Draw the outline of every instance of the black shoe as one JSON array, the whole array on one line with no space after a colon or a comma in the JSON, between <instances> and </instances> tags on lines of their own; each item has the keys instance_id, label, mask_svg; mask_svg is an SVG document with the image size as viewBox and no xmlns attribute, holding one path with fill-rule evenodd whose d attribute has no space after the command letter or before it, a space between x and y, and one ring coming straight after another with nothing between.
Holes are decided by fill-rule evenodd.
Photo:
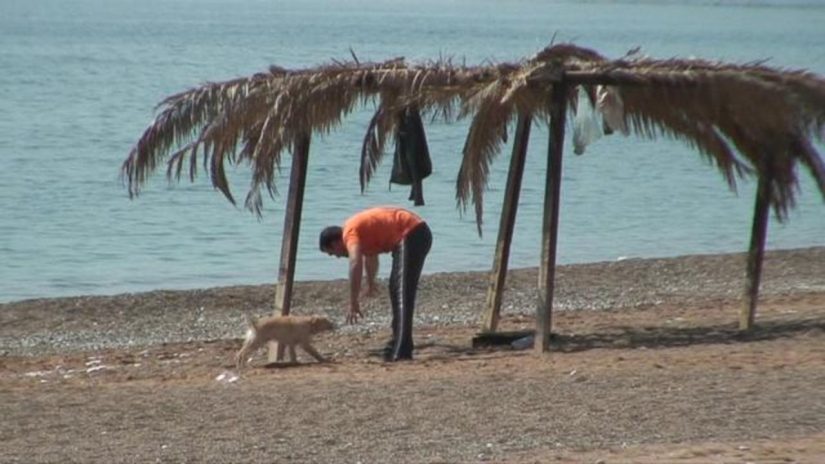
<instances>
[{"instance_id":1,"label":"black shoe","mask_svg":"<svg viewBox=\"0 0 825 464\"><path fill-rule=\"evenodd\" d=\"M395 356L393 354L395 343L392 339L385 346L382 351L382 357L385 362L391 362L409 360L413 360L412 349L406 350L402 348L401 353Z\"/></svg>"}]
</instances>

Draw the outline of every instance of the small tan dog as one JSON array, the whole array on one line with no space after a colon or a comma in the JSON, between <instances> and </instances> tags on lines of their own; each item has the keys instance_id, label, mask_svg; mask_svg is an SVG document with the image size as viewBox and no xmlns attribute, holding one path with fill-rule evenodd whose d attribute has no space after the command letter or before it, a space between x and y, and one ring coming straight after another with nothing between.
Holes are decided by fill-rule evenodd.
<instances>
[{"instance_id":1,"label":"small tan dog","mask_svg":"<svg viewBox=\"0 0 825 464\"><path fill-rule=\"evenodd\" d=\"M289 349L290 361L296 363L295 345L299 346L319 362L325 362L325 360L310 344L312 335L322 332L334 330L334 325L327 318L320 316L279 316L267 317L256 320L247 315L248 328L243 346L235 356L236 365L239 370L246 365L249 358L258 348L271 341L276 341Z\"/></svg>"}]
</instances>

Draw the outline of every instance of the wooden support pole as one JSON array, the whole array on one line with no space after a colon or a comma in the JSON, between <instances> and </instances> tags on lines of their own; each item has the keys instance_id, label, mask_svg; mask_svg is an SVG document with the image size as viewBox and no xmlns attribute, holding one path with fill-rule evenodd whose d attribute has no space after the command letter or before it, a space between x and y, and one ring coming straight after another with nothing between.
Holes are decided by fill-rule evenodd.
<instances>
[{"instance_id":1,"label":"wooden support pole","mask_svg":"<svg viewBox=\"0 0 825 464\"><path fill-rule=\"evenodd\" d=\"M307 170L310 141L310 135L304 135L296 143L293 149L289 189L285 213L278 279L276 287L274 306L274 315L289 315L290 311L301 218ZM268 357L270 362L283 360L284 347L276 344L269 344Z\"/></svg>"},{"instance_id":2,"label":"wooden support pole","mask_svg":"<svg viewBox=\"0 0 825 464\"><path fill-rule=\"evenodd\" d=\"M758 298L759 288L768 226L770 203L770 179L764 172L759 178L756 196L752 229L750 246L747 261L747 271L744 302L740 315L739 328L744 331L749 330L754 326L755 314Z\"/></svg>"},{"instance_id":3,"label":"wooden support pole","mask_svg":"<svg viewBox=\"0 0 825 464\"><path fill-rule=\"evenodd\" d=\"M534 348L537 354L548 351L550 334L552 327L552 310L553 300L560 199L560 191L562 175L562 159L565 134L565 123L567 107L567 85L563 79L559 82L553 84L550 106L551 117L545 190L543 226L541 260L539 274L535 342Z\"/></svg>"},{"instance_id":4,"label":"wooden support pole","mask_svg":"<svg viewBox=\"0 0 825 464\"><path fill-rule=\"evenodd\" d=\"M519 114L517 124L500 221L496 250L488 288L483 326L484 331L491 332L497 330L500 314L500 309L508 267L508 263L522 181L526 155L529 139L532 117L528 114Z\"/></svg>"}]
</instances>

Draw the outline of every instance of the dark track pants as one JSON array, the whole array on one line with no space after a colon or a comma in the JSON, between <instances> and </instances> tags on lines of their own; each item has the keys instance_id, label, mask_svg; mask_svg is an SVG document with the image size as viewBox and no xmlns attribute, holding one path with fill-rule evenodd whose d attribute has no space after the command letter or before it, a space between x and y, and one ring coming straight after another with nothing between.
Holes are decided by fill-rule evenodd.
<instances>
[{"instance_id":1,"label":"dark track pants","mask_svg":"<svg viewBox=\"0 0 825 464\"><path fill-rule=\"evenodd\" d=\"M411 359L414 347L412 334L415 299L418 283L426 257L431 247L432 241L432 234L426 223L421 223L408 233L404 239L392 252L392 268L389 281L390 298L393 310L392 323L392 338L385 352L385 360L394 361L401 359Z\"/></svg>"}]
</instances>

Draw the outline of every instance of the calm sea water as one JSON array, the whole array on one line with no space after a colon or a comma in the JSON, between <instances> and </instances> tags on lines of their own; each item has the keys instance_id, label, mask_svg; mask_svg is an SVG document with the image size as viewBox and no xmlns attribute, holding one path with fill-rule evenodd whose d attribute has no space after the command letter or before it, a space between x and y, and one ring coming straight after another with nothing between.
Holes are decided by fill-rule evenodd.
<instances>
[{"instance_id":1,"label":"calm sea water","mask_svg":"<svg viewBox=\"0 0 825 464\"><path fill-rule=\"evenodd\" d=\"M654 57L692 56L741 62L767 58L772 65L825 72L825 4L821 2L696 2L496 0L383 1L157 0L0 0L0 301L79 294L108 294L164 288L186 288L275 281L277 274L285 197L267 202L263 220L230 204L204 178L169 187L160 171L138 199L131 202L119 179L119 165L153 116L153 108L164 96L204 82L252 74L273 64L296 68L347 58L351 47L362 60L382 60L397 56L419 61L444 56L469 63L509 61L532 55L551 41L573 41L615 58L637 45ZM675 142L612 136L590 147L584 156L566 155L558 259L566 263L746 250L755 190L752 182L741 183L737 194L728 190L720 175L695 152ZM323 226L338 223L355 210L374 204L407 204L407 188L387 188L389 156L366 194L360 194L357 177L360 144L370 107L349 117L338 131L313 139L297 270L298 279L344 278L346 264L317 252L316 235ZM427 205L416 209L431 225L436 239L424 272L490 269L510 148L506 146L495 164L486 201L484 237L478 238L472 214L461 216L455 207L454 184L467 124L427 124L435 171L423 186ZM538 260L547 132L544 127L533 130L511 261L513 267L535 266ZM769 249L825 245L825 207L808 174L804 172L798 207L785 225L771 221ZM249 175L243 167L233 174L236 195L243 198ZM278 185L286 192L289 157Z\"/></svg>"}]
</instances>

